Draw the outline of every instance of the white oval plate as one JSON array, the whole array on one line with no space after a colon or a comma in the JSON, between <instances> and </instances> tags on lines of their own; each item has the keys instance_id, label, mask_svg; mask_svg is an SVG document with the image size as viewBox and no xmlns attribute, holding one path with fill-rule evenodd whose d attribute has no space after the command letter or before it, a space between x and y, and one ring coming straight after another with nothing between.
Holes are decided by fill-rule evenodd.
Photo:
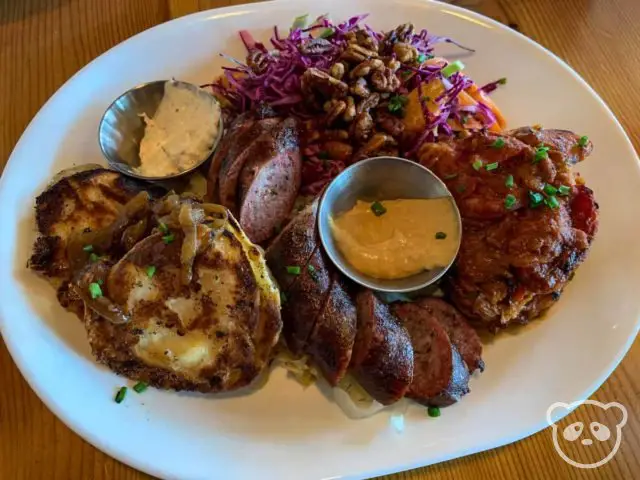
<instances>
[{"instance_id":1,"label":"white oval plate","mask_svg":"<svg viewBox=\"0 0 640 480\"><path fill-rule=\"evenodd\" d=\"M23 375L47 406L76 432L105 452L145 472L168 478L280 479L360 478L426 465L514 442L545 427L546 407L557 401L571 402L587 397L607 378L626 352L638 331L640 270L640 224L628 220L631 207L640 204L640 177L637 157L622 128L599 97L566 64L525 37L493 21L461 9L421 0L335 0L318 5L314 0L247 5L200 13L155 27L106 52L67 82L45 105L26 130L11 157L1 181L0 204L3 232L0 238L0 314L3 337ZM486 371L471 383L472 392L459 404L443 410L441 418L429 419L424 409L413 406L406 412L404 433L395 431L388 412L360 421L350 420L315 387L305 390L278 371L263 389L252 395L221 398L149 390L140 396L130 391L124 404L113 403L114 391L126 382L93 361L82 324L58 305L52 288L24 268L34 236L32 207L34 198L57 171L75 164L103 162L97 143L97 127L101 114L113 99L136 84L170 76L200 84L211 81L222 63L217 52L243 55L236 33L241 27L267 35L273 24L288 28L293 17L307 12L317 15L330 11L334 20L369 11L369 23L378 28L391 28L408 21L477 49L477 54L463 58L469 74L481 84L506 75L510 83L494 95L513 127L537 123L587 134L595 144L595 154L579 168L601 203L601 228L590 255L556 307L545 318L514 334L502 334L486 347ZM448 46L443 53L457 52Z\"/></svg>"}]
</instances>

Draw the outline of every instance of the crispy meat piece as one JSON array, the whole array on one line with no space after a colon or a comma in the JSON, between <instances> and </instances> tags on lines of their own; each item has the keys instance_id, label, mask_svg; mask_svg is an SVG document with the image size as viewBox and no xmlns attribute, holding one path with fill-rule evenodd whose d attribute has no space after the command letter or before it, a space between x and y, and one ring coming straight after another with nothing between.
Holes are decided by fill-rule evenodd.
<instances>
[{"instance_id":1,"label":"crispy meat piece","mask_svg":"<svg viewBox=\"0 0 640 480\"><path fill-rule=\"evenodd\" d=\"M463 219L462 245L447 288L448 292L455 304L469 319L480 323L492 330L500 329L512 322L525 323L538 316L556 300L577 268L587 255L598 226L598 207L592 191L577 181L571 169L572 165L586 157L592 150L591 143L580 147L578 135L560 130L544 130L526 127L502 135L479 133L447 143L425 144L420 151L420 162L442 178L454 195Z\"/></svg>"}]
</instances>

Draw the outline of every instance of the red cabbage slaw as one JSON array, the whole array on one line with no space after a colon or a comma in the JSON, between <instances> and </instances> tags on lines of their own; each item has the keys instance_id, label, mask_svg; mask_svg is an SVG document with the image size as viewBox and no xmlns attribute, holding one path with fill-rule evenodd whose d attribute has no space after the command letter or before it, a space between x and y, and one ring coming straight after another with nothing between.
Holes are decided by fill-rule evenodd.
<instances>
[{"instance_id":1,"label":"red cabbage slaw","mask_svg":"<svg viewBox=\"0 0 640 480\"><path fill-rule=\"evenodd\" d=\"M229 109L236 113L254 109L263 104L269 105L281 113L304 119L315 119L324 112L315 111L304 101L301 89L301 78L306 70L313 67L326 72L336 63L348 44L347 34L364 29L379 42L383 42L387 33L377 32L364 22L369 14L362 14L351 18L341 23L335 24L325 15L319 17L308 26L306 16L298 17L287 35L282 37L276 26L270 39L272 49L255 40L247 30L240 30L239 35L247 51L247 58L244 62L222 54L235 65L223 68L224 76L211 85L213 92L227 100ZM432 65L425 61L434 57L434 48L436 44L449 43L469 51L474 51L459 44L447 37L430 35L425 28L408 36L407 42L419 52L419 65L402 65L396 74L402 83L397 94L404 95L423 84L440 79L445 91L435 100L439 106L438 111L432 114L425 100L419 96L426 125L422 133L404 154L409 158L413 157L423 143L437 140L439 136L449 136L454 134L449 121L464 123L463 117L472 115L479 120L482 128L489 128L497 122L496 117L488 106L479 101L476 105L460 105L458 97L461 92L473 85L473 81L458 71L448 75L442 73L447 64ZM304 155L313 161L302 184L316 183L320 188L327 175L331 178L344 168L343 162L320 161L310 151ZM318 38L324 39L322 52L316 53L303 47ZM488 94L504 83L502 79L479 88ZM393 52L380 52L394 56Z\"/></svg>"}]
</instances>

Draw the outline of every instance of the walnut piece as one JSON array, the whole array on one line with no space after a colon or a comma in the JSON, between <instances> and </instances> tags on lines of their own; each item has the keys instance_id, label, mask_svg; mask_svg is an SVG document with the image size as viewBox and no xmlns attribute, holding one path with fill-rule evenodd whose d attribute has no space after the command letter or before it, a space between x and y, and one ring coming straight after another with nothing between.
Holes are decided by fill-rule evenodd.
<instances>
[{"instance_id":1,"label":"walnut piece","mask_svg":"<svg viewBox=\"0 0 640 480\"><path fill-rule=\"evenodd\" d=\"M363 61L359 64L351 71L350 76L353 79L368 76L371 72L383 70L385 68L383 60L377 59L371 59Z\"/></svg>"},{"instance_id":2,"label":"walnut piece","mask_svg":"<svg viewBox=\"0 0 640 480\"><path fill-rule=\"evenodd\" d=\"M317 92L325 98L336 99L343 98L348 92L349 88L346 83L333 77L326 73L316 68L308 68L302 76L301 81L301 89L307 101L315 102Z\"/></svg>"}]
</instances>

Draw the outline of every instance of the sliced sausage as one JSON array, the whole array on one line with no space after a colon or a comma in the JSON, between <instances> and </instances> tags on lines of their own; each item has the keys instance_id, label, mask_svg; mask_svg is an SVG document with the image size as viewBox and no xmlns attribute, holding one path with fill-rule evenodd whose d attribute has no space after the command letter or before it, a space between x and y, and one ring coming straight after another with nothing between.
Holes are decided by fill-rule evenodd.
<instances>
[{"instance_id":1,"label":"sliced sausage","mask_svg":"<svg viewBox=\"0 0 640 480\"><path fill-rule=\"evenodd\" d=\"M447 406L459 401L462 396L469 392L468 384L469 374L461 356L451 342L443 326L431 315L423 309L415 305L407 303L392 306L392 310L405 326L411 338L414 352L414 373L412 383L407 393L408 397L428 406Z\"/></svg>"},{"instance_id":2,"label":"sliced sausage","mask_svg":"<svg viewBox=\"0 0 640 480\"><path fill-rule=\"evenodd\" d=\"M354 376L365 390L376 400L385 405L391 404L403 397L410 387L414 374L414 351L408 332L391 313L388 306L380 301L370 290L364 289L358 293L356 302L357 306L357 332L351 366Z\"/></svg>"},{"instance_id":3,"label":"sliced sausage","mask_svg":"<svg viewBox=\"0 0 640 480\"><path fill-rule=\"evenodd\" d=\"M218 177L223 161L228 154L232 146L237 143L242 134L252 127L256 121L251 112L246 112L236 118L223 137L212 159L208 174L208 197L211 202L219 202L218 193Z\"/></svg>"},{"instance_id":4,"label":"sliced sausage","mask_svg":"<svg viewBox=\"0 0 640 480\"><path fill-rule=\"evenodd\" d=\"M272 242L266 251L266 261L279 285L281 291L287 294L291 286L299 278L287 273L287 266L299 266L305 269L311 256L318 245L316 231L318 204L317 199L295 216Z\"/></svg>"},{"instance_id":5,"label":"sliced sausage","mask_svg":"<svg viewBox=\"0 0 640 480\"><path fill-rule=\"evenodd\" d=\"M423 309L433 316L444 328L451 341L462 357L470 373L477 369L484 371L484 363L482 359L482 344L480 338L475 330L469 324L465 318L455 307L443 300L438 298L431 297L421 299L415 302L415 305Z\"/></svg>"},{"instance_id":6,"label":"sliced sausage","mask_svg":"<svg viewBox=\"0 0 640 480\"><path fill-rule=\"evenodd\" d=\"M295 356L304 353L310 336L313 330L316 320L327 302L331 284L331 276L328 264L329 260L325 258L319 246L313 253L306 267L301 267L298 277L293 284L286 295L286 300L282 307L283 333L288 347Z\"/></svg>"},{"instance_id":7,"label":"sliced sausage","mask_svg":"<svg viewBox=\"0 0 640 480\"><path fill-rule=\"evenodd\" d=\"M278 118L270 118L255 122L251 127L243 131L235 140L222 162L219 173L218 180L218 192L220 203L236 214L238 205L237 192L238 182L240 174L245 163L249 159L261 155L269 146L273 141L274 130L278 128L281 122Z\"/></svg>"},{"instance_id":8,"label":"sliced sausage","mask_svg":"<svg viewBox=\"0 0 640 480\"><path fill-rule=\"evenodd\" d=\"M292 118L288 118L284 122L273 143L269 149L254 156L245 163L240 177L239 186L240 209L239 220L242 227L249 238L255 243L261 243L274 235L275 230L289 215L299 191L301 183L301 159L296 121Z\"/></svg>"},{"instance_id":9,"label":"sliced sausage","mask_svg":"<svg viewBox=\"0 0 640 480\"><path fill-rule=\"evenodd\" d=\"M332 276L332 283L327 301L316 321L305 350L321 371L328 382L334 386L343 378L349 366L356 334L356 309L352 295L352 286L346 283L341 274L334 270Z\"/></svg>"}]
</instances>

